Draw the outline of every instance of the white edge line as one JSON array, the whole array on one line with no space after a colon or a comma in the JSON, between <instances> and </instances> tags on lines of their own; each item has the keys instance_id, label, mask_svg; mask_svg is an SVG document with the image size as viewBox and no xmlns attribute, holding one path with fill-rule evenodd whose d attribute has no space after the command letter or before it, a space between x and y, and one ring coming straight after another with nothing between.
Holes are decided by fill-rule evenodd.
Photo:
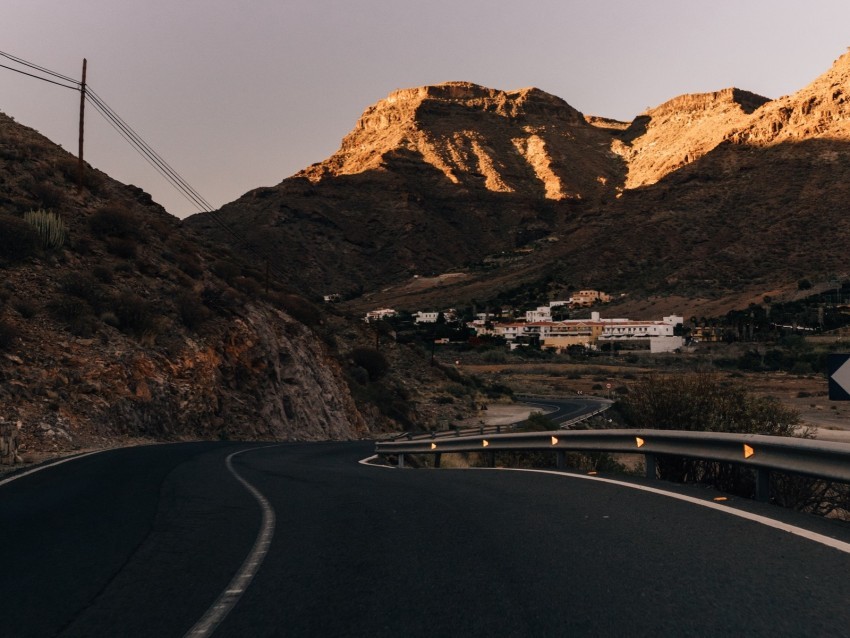
<instances>
[{"instance_id":1,"label":"white edge line","mask_svg":"<svg viewBox=\"0 0 850 638\"><path fill-rule=\"evenodd\" d=\"M184 636L184 638L202 638L210 636L238 602L258 571L269 549L275 531L275 511L260 491L236 472L232 464L232 458L238 455L259 449L267 449L275 446L261 446L232 453L225 460L226 467L236 479L258 502L262 511L262 519L259 532L251 550L238 571L209 609Z\"/></svg>"},{"instance_id":2,"label":"white edge line","mask_svg":"<svg viewBox=\"0 0 850 638\"><path fill-rule=\"evenodd\" d=\"M375 464L371 462L379 457L378 453L371 456L358 461L359 464L374 467L388 469L397 469L390 465Z\"/></svg>"},{"instance_id":3,"label":"white edge line","mask_svg":"<svg viewBox=\"0 0 850 638\"><path fill-rule=\"evenodd\" d=\"M466 468L468 470L523 472L546 474L560 477L596 481L647 492L676 499L738 517L786 532L840 551L844 553L850 554L850 543L842 541L761 515L736 509L713 502L652 487L603 477L553 471L517 468ZM364 463L373 467L388 467L392 469L397 469L392 466L382 466ZM374 456L361 462L372 460ZM461 470L465 468L452 468Z\"/></svg>"},{"instance_id":4,"label":"white edge line","mask_svg":"<svg viewBox=\"0 0 850 638\"><path fill-rule=\"evenodd\" d=\"M37 472L47 469L72 461L78 460L88 456L89 456L122 448L107 448L109 449L97 450L65 458L37 466L26 471L14 475L0 481L0 486L6 484Z\"/></svg>"}]
</instances>

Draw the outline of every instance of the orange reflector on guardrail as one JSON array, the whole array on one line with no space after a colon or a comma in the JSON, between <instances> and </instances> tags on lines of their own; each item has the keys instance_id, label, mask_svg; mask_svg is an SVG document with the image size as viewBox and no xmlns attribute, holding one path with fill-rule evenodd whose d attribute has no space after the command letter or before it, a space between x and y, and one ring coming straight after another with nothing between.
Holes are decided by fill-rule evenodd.
<instances>
[{"instance_id":1,"label":"orange reflector on guardrail","mask_svg":"<svg viewBox=\"0 0 850 638\"><path fill-rule=\"evenodd\" d=\"M482 440L483 447L485 447L489 446L489 442L486 440Z\"/></svg>"},{"instance_id":2,"label":"orange reflector on guardrail","mask_svg":"<svg viewBox=\"0 0 850 638\"><path fill-rule=\"evenodd\" d=\"M431 449L433 450L437 448L437 447L436 443L433 443L432 441L431 445Z\"/></svg>"},{"instance_id":3,"label":"orange reflector on guardrail","mask_svg":"<svg viewBox=\"0 0 850 638\"><path fill-rule=\"evenodd\" d=\"M747 459L751 457L755 454L755 450L750 446L746 444L745 443L743 447L744 449L744 458Z\"/></svg>"},{"instance_id":4,"label":"orange reflector on guardrail","mask_svg":"<svg viewBox=\"0 0 850 638\"><path fill-rule=\"evenodd\" d=\"M558 443L558 438L552 435L551 440L552 445L557 445Z\"/></svg>"},{"instance_id":5,"label":"orange reflector on guardrail","mask_svg":"<svg viewBox=\"0 0 850 638\"><path fill-rule=\"evenodd\" d=\"M636 444L638 448L642 447L645 445L645 441L643 438L639 437L635 437L636 439Z\"/></svg>"}]
</instances>

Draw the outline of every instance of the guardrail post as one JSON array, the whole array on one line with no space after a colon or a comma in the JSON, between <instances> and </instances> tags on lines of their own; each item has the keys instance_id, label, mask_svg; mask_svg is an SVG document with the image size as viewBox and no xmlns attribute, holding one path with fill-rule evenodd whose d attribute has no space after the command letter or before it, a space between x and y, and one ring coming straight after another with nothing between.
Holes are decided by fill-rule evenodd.
<instances>
[{"instance_id":1,"label":"guardrail post","mask_svg":"<svg viewBox=\"0 0 850 638\"><path fill-rule=\"evenodd\" d=\"M479 426L479 435L483 435L484 433L484 428L483 426Z\"/></svg>"},{"instance_id":2,"label":"guardrail post","mask_svg":"<svg viewBox=\"0 0 850 638\"><path fill-rule=\"evenodd\" d=\"M438 452L434 454L434 466L435 470L440 468L441 458L441 453Z\"/></svg>"},{"instance_id":3,"label":"guardrail post","mask_svg":"<svg viewBox=\"0 0 850 638\"><path fill-rule=\"evenodd\" d=\"M404 468L404 453L399 453L398 456L398 462L397 466L400 468Z\"/></svg>"},{"instance_id":4,"label":"guardrail post","mask_svg":"<svg viewBox=\"0 0 850 638\"><path fill-rule=\"evenodd\" d=\"M763 502L768 502L770 498L770 471L766 468L757 468L756 487L756 500Z\"/></svg>"},{"instance_id":5,"label":"guardrail post","mask_svg":"<svg viewBox=\"0 0 850 638\"><path fill-rule=\"evenodd\" d=\"M558 470L562 470L566 469L566 450L556 450L556 467Z\"/></svg>"},{"instance_id":6,"label":"guardrail post","mask_svg":"<svg viewBox=\"0 0 850 638\"><path fill-rule=\"evenodd\" d=\"M496 428L496 433L501 433L501 425L497 425Z\"/></svg>"},{"instance_id":7,"label":"guardrail post","mask_svg":"<svg viewBox=\"0 0 850 638\"><path fill-rule=\"evenodd\" d=\"M454 426L454 432L456 437L459 437L461 432L460 427L458 426Z\"/></svg>"},{"instance_id":8,"label":"guardrail post","mask_svg":"<svg viewBox=\"0 0 850 638\"><path fill-rule=\"evenodd\" d=\"M487 466L491 468L495 468L495 452L491 451L486 453L487 459Z\"/></svg>"},{"instance_id":9,"label":"guardrail post","mask_svg":"<svg viewBox=\"0 0 850 638\"><path fill-rule=\"evenodd\" d=\"M657 477L657 462L656 455L651 453L645 453L645 474L647 478L656 479Z\"/></svg>"}]
</instances>

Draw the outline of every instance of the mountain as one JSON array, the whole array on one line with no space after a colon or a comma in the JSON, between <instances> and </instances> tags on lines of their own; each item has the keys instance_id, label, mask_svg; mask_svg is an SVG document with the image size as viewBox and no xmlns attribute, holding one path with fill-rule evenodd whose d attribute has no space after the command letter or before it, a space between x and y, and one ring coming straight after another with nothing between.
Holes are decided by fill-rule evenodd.
<instances>
[{"instance_id":1,"label":"mountain","mask_svg":"<svg viewBox=\"0 0 850 638\"><path fill-rule=\"evenodd\" d=\"M396 91L366 110L337 153L274 186L255 190L217 211L218 216L250 237L250 243L276 253L279 265L299 265L292 284L310 293L337 292L353 297L369 292L368 303L406 297L410 305L487 299L525 282L556 278L565 286L600 288L634 297L673 295L695 304L721 299L752 300L793 290L801 277L821 282L848 274L843 246L849 230L846 215L849 131L846 97L850 84L850 54L845 54L823 75L793 95L773 100L736 88L674 98L624 123L582 114L562 100L536 89L505 92L460 82ZM454 271L463 274L438 290L416 285L396 294L410 278ZM207 214L187 219L188 225L219 242L229 239Z\"/></svg>"},{"instance_id":2,"label":"mountain","mask_svg":"<svg viewBox=\"0 0 850 638\"><path fill-rule=\"evenodd\" d=\"M122 184L87 165L83 188L77 189L77 160L37 132L0 113L0 421L19 425L25 456L106 446L130 440L231 439L313 440L361 438L375 432L434 425L474 412L476 392L462 388L470 403L439 406L432 401L434 394L463 384L428 362L427 355L399 344L382 344L380 353L371 350L376 336L367 326L321 310L283 283L190 231L137 187ZM367 363L377 360L382 366L375 372Z\"/></svg>"},{"instance_id":3,"label":"mountain","mask_svg":"<svg viewBox=\"0 0 850 638\"><path fill-rule=\"evenodd\" d=\"M610 149L610 134L588 124L580 113L561 100L536 89L505 92L457 82L395 92L366 111L336 154L273 187L255 189L216 213L250 237L251 244L280 255L280 265L298 264L297 283L314 291L356 293L375 287L383 281L451 268L550 234L562 208L602 199L624 182L626 166ZM219 241L228 241L228 235L209 215L190 216L188 225Z\"/></svg>"}]
</instances>

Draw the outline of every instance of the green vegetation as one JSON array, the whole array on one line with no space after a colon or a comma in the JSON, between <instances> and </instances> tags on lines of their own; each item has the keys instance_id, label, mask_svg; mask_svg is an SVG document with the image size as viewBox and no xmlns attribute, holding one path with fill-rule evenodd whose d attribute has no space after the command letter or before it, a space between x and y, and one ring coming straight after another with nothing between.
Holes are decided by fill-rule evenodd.
<instances>
[{"instance_id":1,"label":"green vegetation","mask_svg":"<svg viewBox=\"0 0 850 638\"><path fill-rule=\"evenodd\" d=\"M64 245L66 238L66 230L63 221L56 213L40 209L29 211L24 214L24 220L35 229L40 239L41 247L47 250L57 250Z\"/></svg>"}]
</instances>

